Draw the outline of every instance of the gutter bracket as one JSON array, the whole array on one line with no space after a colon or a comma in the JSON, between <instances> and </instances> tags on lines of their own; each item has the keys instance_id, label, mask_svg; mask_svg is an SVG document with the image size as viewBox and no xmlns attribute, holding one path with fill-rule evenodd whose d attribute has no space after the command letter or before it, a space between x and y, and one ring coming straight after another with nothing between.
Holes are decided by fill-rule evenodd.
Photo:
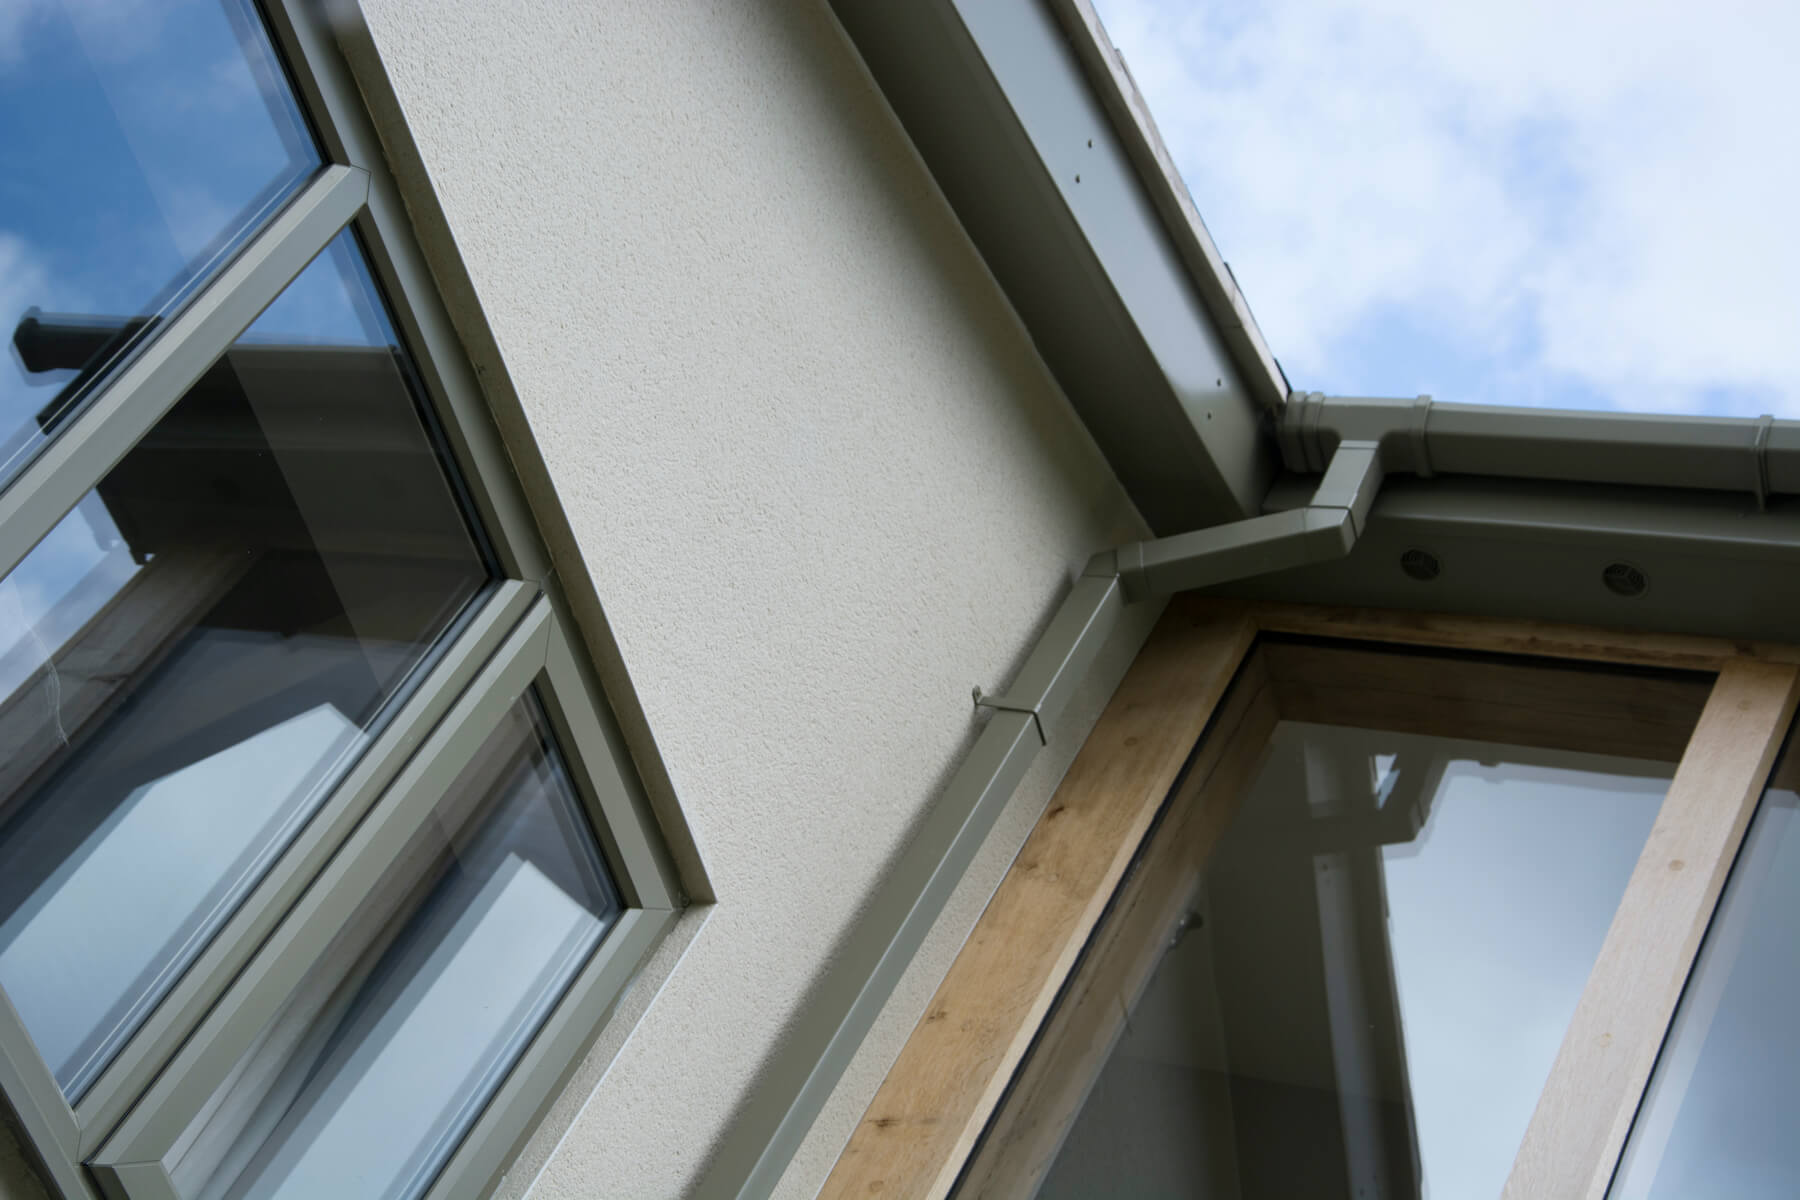
<instances>
[{"instance_id":1,"label":"gutter bracket","mask_svg":"<svg viewBox=\"0 0 1800 1200\"><path fill-rule=\"evenodd\" d=\"M1301 441L1307 452L1306 456L1310 470L1322 472L1326 469L1328 452L1321 443L1320 424L1323 417L1323 393L1308 393L1302 411L1304 422L1301 432Z\"/></svg>"},{"instance_id":2,"label":"gutter bracket","mask_svg":"<svg viewBox=\"0 0 1800 1200\"><path fill-rule=\"evenodd\" d=\"M1774 422L1773 415L1765 414L1756 421L1752 439L1752 489L1756 498L1759 511L1767 511L1770 486L1768 464L1768 443Z\"/></svg>"},{"instance_id":3,"label":"gutter bracket","mask_svg":"<svg viewBox=\"0 0 1800 1200\"><path fill-rule=\"evenodd\" d=\"M1427 428L1433 399L1428 395L1419 395L1413 407L1414 420L1409 430L1409 439L1412 452L1413 473L1420 478L1432 478L1435 474L1430 458Z\"/></svg>"}]
</instances>

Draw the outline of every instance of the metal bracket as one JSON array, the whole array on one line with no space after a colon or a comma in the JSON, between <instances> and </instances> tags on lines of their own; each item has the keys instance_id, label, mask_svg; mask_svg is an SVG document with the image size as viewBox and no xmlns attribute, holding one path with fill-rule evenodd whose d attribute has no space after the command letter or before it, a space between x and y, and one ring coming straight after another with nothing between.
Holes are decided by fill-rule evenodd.
<instances>
[{"instance_id":1,"label":"metal bracket","mask_svg":"<svg viewBox=\"0 0 1800 1200\"><path fill-rule=\"evenodd\" d=\"M1760 511L1766 511L1770 492L1768 467L1767 446L1774 421L1772 415L1765 414L1756 422L1752 439L1753 471L1753 490Z\"/></svg>"},{"instance_id":2,"label":"metal bracket","mask_svg":"<svg viewBox=\"0 0 1800 1200\"><path fill-rule=\"evenodd\" d=\"M986 695L978 684L972 688L973 706L978 709L985 708L993 710L1027 714L1031 716L1041 744L1047 747L1048 741L1038 708L1012 703L1003 696Z\"/></svg>"}]
</instances>

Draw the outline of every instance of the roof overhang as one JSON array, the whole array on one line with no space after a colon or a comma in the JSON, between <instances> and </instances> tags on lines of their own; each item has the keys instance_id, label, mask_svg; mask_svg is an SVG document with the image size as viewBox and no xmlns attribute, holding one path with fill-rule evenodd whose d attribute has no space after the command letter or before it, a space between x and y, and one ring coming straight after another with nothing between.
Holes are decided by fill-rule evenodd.
<instances>
[{"instance_id":1,"label":"roof overhang","mask_svg":"<svg viewBox=\"0 0 1800 1200\"><path fill-rule=\"evenodd\" d=\"M831 0L838 17L1055 376L1153 531L1172 534L1256 514L1275 474L1276 460L1262 419L1285 399L1287 384L1177 175L1140 97L1086 0Z\"/></svg>"},{"instance_id":2,"label":"roof overhang","mask_svg":"<svg viewBox=\"0 0 1800 1200\"><path fill-rule=\"evenodd\" d=\"M1351 554L1338 561L1244 580L1219 590L1241 596L1384 609L1408 609L1557 621L1616 628L1680 631L1729 638L1791 640L1800 603L1800 497L1773 496L1763 510L1749 493L1470 476L1390 479L1374 503L1366 533ZM1268 496L1271 511L1305 504L1317 480L1289 475ZM1615 562L1635 567L1647 584L1635 595L1610 590L1606 571ZM1404 568L1407 552L1430 553L1442 570L1431 580L1413 579Z\"/></svg>"}]
</instances>

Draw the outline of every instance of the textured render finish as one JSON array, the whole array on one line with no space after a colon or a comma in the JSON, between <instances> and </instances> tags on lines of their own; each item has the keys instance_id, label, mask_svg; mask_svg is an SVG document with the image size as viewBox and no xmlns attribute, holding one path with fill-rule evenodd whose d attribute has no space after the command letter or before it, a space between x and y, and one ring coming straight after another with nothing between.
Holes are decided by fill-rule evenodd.
<instances>
[{"instance_id":1,"label":"textured render finish","mask_svg":"<svg viewBox=\"0 0 1800 1200\"><path fill-rule=\"evenodd\" d=\"M936 990L1111 695L1122 678L1164 605L1146 603L1128 611L1127 627L1110 642L1050 734L1051 743L1038 757L952 896L936 925L852 1062L826 1110L822 1112L775 1191L775 1200L808 1200L818 1192Z\"/></svg>"},{"instance_id":2,"label":"textured render finish","mask_svg":"<svg viewBox=\"0 0 1800 1200\"><path fill-rule=\"evenodd\" d=\"M363 0L368 31L457 249L718 898L610 1065L577 1076L591 1096L560 1100L503 1191L514 1193L550 1149L534 1197L676 1196L694 1183L714 1143L876 883L974 737L968 688L1005 684L1085 557L1144 531L822 3L779 0L578 7L558 0ZM798 1196L816 1187L843 1137L1147 626L1139 614L1069 715L832 1105L782 1189Z\"/></svg>"}]
</instances>

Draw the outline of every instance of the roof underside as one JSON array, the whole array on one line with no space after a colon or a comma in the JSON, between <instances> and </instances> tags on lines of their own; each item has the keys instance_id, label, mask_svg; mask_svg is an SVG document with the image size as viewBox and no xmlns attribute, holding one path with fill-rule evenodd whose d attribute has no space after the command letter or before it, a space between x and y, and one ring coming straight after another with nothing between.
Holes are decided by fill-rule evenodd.
<instances>
[{"instance_id":1,"label":"roof underside","mask_svg":"<svg viewBox=\"0 0 1800 1200\"><path fill-rule=\"evenodd\" d=\"M1152 529L1166 535L1255 514L1275 473L1275 458L1258 417L1284 399L1286 386L1232 280L1180 185L1116 54L1096 37L1099 25L1085 1L979 3L968 0L833 0L837 14L1056 377Z\"/></svg>"},{"instance_id":2,"label":"roof underside","mask_svg":"<svg viewBox=\"0 0 1800 1200\"><path fill-rule=\"evenodd\" d=\"M1087 0L831 0L837 15L1061 385L1156 535L1165 536L1305 504L1318 476L1284 473L1269 421L1288 398L1288 386L1197 213L1118 54ZM1442 476L1391 480L1376 500L1363 541L1341 561L1254 578L1222 590L1277 599L1522 617L1741 637L1790 638L1787 615L1800 600L1800 498L1516 478ZM1605 573L1618 563L1630 564L1650 585L1629 598L1606 590ZM1429 583L1407 576L1400 559L1413 549L1425 549L1443 568ZM1602 439L1585 461L1599 467L1625 451Z\"/></svg>"}]
</instances>

